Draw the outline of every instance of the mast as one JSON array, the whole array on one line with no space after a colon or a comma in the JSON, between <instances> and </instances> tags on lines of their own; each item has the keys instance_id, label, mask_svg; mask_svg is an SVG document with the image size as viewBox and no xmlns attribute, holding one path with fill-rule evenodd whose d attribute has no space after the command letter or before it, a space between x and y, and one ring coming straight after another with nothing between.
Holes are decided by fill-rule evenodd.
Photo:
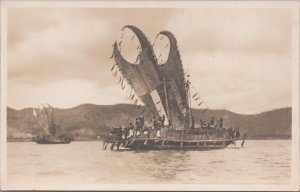
<instances>
[{"instance_id":1,"label":"mast","mask_svg":"<svg viewBox=\"0 0 300 192\"><path fill-rule=\"evenodd\" d=\"M190 127L190 119L192 115L191 109L191 105L190 90L190 86L189 75L187 75L186 89L187 93L187 97L188 111L188 118L187 116L188 124L187 128L189 131Z\"/></svg>"},{"instance_id":2,"label":"mast","mask_svg":"<svg viewBox=\"0 0 300 192\"><path fill-rule=\"evenodd\" d=\"M163 79L163 83L165 96L166 102L165 100L166 104L166 110L168 118L169 121L167 125L170 125L171 116L169 106L168 98L166 86L166 81L164 76Z\"/></svg>"}]
</instances>

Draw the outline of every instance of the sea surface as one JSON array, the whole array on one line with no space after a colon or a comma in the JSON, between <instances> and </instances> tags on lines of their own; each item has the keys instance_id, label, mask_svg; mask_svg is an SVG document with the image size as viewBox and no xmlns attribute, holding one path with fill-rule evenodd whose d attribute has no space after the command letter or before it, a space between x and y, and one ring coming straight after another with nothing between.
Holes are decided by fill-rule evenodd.
<instances>
[{"instance_id":1,"label":"sea surface","mask_svg":"<svg viewBox=\"0 0 300 192\"><path fill-rule=\"evenodd\" d=\"M78 142L73 142L69 144L57 145L41 145L31 142L18 142L8 143L7 148L7 175L8 183L20 184L25 183L69 184L73 183L82 184L151 184L176 183L185 184L289 184L291 172L291 140L248 140L243 148L235 147L220 150L204 151L142 151L138 152L130 151L120 151L102 150L102 141Z\"/></svg>"}]
</instances>

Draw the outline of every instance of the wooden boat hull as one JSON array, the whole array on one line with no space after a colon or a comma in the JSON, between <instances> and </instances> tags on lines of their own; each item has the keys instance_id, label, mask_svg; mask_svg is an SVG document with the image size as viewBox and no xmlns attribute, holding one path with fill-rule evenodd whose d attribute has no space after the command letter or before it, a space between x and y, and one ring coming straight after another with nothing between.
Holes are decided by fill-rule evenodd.
<instances>
[{"instance_id":1,"label":"wooden boat hull","mask_svg":"<svg viewBox=\"0 0 300 192\"><path fill-rule=\"evenodd\" d=\"M204 151L221 149L225 148L229 145L231 144L235 144L236 139L218 140L172 140L158 139L136 138L132 138L134 139L115 141L105 141L104 145L104 149L106 149L108 144L111 143L110 148L112 151L115 147L118 151L120 147L123 148L136 151L139 150L191 150Z\"/></svg>"},{"instance_id":2,"label":"wooden boat hull","mask_svg":"<svg viewBox=\"0 0 300 192\"><path fill-rule=\"evenodd\" d=\"M37 140L36 143L39 144L68 144L72 141L51 141L41 140Z\"/></svg>"}]
</instances>

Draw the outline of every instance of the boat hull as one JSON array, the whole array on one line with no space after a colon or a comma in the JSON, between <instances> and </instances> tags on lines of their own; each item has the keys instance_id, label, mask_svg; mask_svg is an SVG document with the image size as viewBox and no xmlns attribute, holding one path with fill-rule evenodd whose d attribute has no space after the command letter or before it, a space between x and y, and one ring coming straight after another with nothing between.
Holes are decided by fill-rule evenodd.
<instances>
[{"instance_id":1,"label":"boat hull","mask_svg":"<svg viewBox=\"0 0 300 192\"><path fill-rule=\"evenodd\" d=\"M156 139L138 138L134 138L134 139L115 141L105 141L103 146L105 150L107 148L109 143L111 144L109 148L112 150L115 149L119 150L120 149L125 149L137 151L140 150L186 150L205 151L221 149L223 149L232 144L234 145L237 140L236 139L220 140L174 140Z\"/></svg>"},{"instance_id":2,"label":"boat hull","mask_svg":"<svg viewBox=\"0 0 300 192\"><path fill-rule=\"evenodd\" d=\"M68 144L72 141L49 141L41 140L37 140L36 143L39 144Z\"/></svg>"}]
</instances>

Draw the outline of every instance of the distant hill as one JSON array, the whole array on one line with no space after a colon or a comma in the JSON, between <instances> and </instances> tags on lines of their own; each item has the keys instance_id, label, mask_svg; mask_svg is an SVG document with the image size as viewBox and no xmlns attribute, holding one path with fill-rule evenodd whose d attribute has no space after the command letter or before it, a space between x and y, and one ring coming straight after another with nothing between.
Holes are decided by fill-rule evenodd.
<instances>
[{"instance_id":1,"label":"distant hill","mask_svg":"<svg viewBox=\"0 0 300 192\"><path fill-rule=\"evenodd\" d=\"M71 134L78 140L88 140L95 139L98 135L102 138L107 137L112 127L116 127L131 122L143 112L145 118L146 124L150 124L152 114L143 106L139 107L127 104L107 105L82 104L76 107L67 109L61 109L55 108L54 111L55 121L57 125L58 134L64 133ZM229 127L240 127L241 133L246 132L249 139L287 139L291 137L291 123L292 119L291 114L291 108L282 108L254 115L244 115L238 114L225 110L207 110L204 114L199 110L193 110L196 126L199 125L200 119L208 121L213 114L215 118L223 117L224 121L224 126ZM11 108L7 108L7 121L8 125L7 136L9 141L20 141L31 140L33 136L44 134L44 130L36 126L33 114L33 108L27 108L20 110L16 110Z\"/></svg>"}]
</instances>

